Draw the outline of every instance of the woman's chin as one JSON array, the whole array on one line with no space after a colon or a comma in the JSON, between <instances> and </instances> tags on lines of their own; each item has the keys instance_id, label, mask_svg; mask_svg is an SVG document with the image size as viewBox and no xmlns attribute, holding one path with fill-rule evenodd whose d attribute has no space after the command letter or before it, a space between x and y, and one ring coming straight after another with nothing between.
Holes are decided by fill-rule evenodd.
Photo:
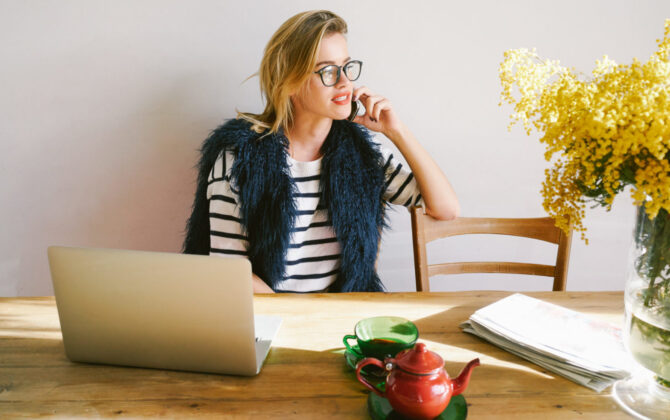
<instances>
[{"instance_id":1,"label":"woman's chin","mask_svg":"<svg viewBox=\"0 0 670 420\"><path fill-rule=\"evenodd\" d=\"M333 109L329 109L328 111L321 114L321 115L329 118L333 120L344 120L348 118L350 113L350 107L338 106L338 108Z\"/></svg>"},{"instance_id":2,"label":"woman's chin","mask_svg":"<svg viewBox=\"0 0 670 420\"><path fill-rule=\"evenodd\" d=\"M335 120L344 120L348 118L349 116L349 112L347 111L341 111L334 114L336 115L332 118Z\"/></svg>"}]
</instances>

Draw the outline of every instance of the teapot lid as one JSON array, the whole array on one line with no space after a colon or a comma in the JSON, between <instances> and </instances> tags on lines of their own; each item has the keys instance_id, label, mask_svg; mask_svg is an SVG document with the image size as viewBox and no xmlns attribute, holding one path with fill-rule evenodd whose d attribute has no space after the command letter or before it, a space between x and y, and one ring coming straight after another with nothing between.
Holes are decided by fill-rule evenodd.
<instances>
[{"instance_id":1,"label":"teapot lid","mask_svg":"<svg viewBox=\"0 0 670 420\"><path fill-rule=\"evenodd\" d=\"M429 374L436 370L444 368L444 360L437 353L427 350L425 343L417 343L414 348L406 350L396 356L396 364L402 369L408 372L416 374Z\"/></svg>"}]
</instances>

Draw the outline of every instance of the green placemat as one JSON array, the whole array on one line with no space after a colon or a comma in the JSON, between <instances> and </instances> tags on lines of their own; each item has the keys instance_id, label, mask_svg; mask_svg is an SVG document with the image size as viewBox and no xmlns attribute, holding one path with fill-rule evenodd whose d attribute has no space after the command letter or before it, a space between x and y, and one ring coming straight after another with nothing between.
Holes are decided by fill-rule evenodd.
<instances>
[{"instance_id":1,"label":"green placemat","mask_svg":"<svg viewBox=\"0 0 670 420\"><path fill-rule=\"evenodd\" d=\"M367 402L368 410L373 420L398 420L405 419L405 417L394 411L386 398L378 396L378 395L370 391ZM463 394L452 397L446 409L439 416L434 419L438 420L457 420L466 419L467 415L467 404Z\"/></svg>"}]
</instances>

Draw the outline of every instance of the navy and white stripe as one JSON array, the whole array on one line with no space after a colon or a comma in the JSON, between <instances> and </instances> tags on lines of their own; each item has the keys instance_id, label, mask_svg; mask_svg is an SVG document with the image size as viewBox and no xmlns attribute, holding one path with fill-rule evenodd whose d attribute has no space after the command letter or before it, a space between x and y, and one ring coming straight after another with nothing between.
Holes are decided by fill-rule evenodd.
<instances>
[{"instance_id":1,"label":"navy and white stripe","mask_svg":"<svg viewBox=\"0 0 670 420\"><path fill-rule=\"evenodd\" d=\"M382 148L382 154L384 158L384 168L386 179L386 188L383 199L392 204L402 205L406 207L415 206L423 206L423 201L415 178L409 167L398 161L388 149Z\"/></svg>"},{"instance_id":2,"label":"navy and white stripe","mask_svg":"<svg viewBox=\"0 0 670 420\"><path fill-rule=\"evenodd\" d=\"M340 245L337 240L326 210L320 201L319 190L321 159L310 162L299 162L289 157L288 161L292 179L298 190L294 196L297 206L298 214L287 251L285 280L278 286L279 291L307 292L324 290L335 281L340 265ZM210 254L222 256L247 256L248 241L242 230L240 223L237 190L230 182L230 169L233 163L234 157L232 152L228 151L219 156L209 176L207 196L210 204ZM387 182L384 199L390 203L408 206L423 204L415 178L406 166L395 160L392 153L382 148Z\"/></svg>"}]
</instances>

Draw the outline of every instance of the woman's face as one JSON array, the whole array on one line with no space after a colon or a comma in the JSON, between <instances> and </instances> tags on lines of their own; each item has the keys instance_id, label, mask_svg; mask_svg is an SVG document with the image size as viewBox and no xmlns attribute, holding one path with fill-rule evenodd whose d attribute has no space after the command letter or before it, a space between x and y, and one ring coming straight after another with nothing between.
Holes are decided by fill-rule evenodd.
<instances>
[{"instance_id":1,"label":"woman's face","mask_svg":"<svg viewBox=\"0 0 670 420\"><path fill-rule=\"evenodd\" d=\"M353 85L341 70L339 80L335 85L328 87L323 84L319 74L312 74L301 90L292 96L296 117L301 118L309 115L317 118L322 117L338 120L346 119L351 111L351 98L353 91ZM346 38L341 33L333 33L323 38L318 52L317 63L313 71L317 71L331 64L342 66L351 59L348 54Z\"/></svg>"}]
</instances>

